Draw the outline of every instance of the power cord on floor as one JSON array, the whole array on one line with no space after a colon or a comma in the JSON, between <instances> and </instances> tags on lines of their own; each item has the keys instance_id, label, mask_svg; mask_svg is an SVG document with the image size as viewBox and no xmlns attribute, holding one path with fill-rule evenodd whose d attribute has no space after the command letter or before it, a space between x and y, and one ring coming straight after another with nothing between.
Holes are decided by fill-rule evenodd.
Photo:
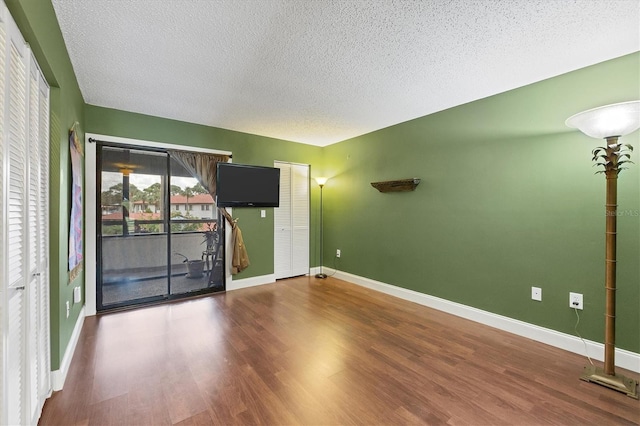
<instances>
[{"instance_id":1,"label":"power cord on floor","mask_svg":"<svg viewBox=\"0 0 640 426\"><path fill-rule=\"evenodd\" d=\"M335 275L337 271L336 263L336 259L340 259L336 256L334 256L333 259L333 273L329 275L326 276L331 277Z\"/></svg>"},{"instance_id":2,"label":"power cord on floor","mask_svg":"<svg viewBox=\"0 0 640 426\"><path fill-rule=\"evenodd\" d=\"M594 365L591 359L588 354L588 348L586 342L582 337L578 331L578 326L580 321L580 317L577 308L573 308L576 314L577 320L575 325L574 328L576 335L580 338L584 345L585 349L585 354L587 358L592 366Z\"/></svg>"},{"instance_id":3,"label":"power cord on floor","mask_svg":"<svg viewBox=\"0 0 640 426\"><path fill-rule=\"evenodd\" d=\"M331 277L335 275L337 273L336 262L337 256L334 256L333 259L333 273L331 274L326 274L327 277ZM323 270L322 272L324 272ZM310 275L311 277L311 274Z\"/></svg>"}]
</instances>

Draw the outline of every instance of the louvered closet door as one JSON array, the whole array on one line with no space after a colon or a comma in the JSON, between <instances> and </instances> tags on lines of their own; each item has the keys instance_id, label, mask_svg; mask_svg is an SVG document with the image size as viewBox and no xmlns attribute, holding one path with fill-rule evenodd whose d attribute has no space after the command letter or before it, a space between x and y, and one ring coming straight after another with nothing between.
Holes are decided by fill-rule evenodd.
<instances>
[{"instance_id":1,"label":"louvered closet door","mask_svg":"<svg viewBox=\"0 0 640 426\"><path fill-rule=\"evenodd\" d=\"M32 418L38 399L38 366L37 351L31 349L37 347L38 337L38 306L37 301L39 265L38 258L38 233L39 165L39 128L38 124L39 94L37 71L32 68L29 73L28 92L29 96L28 103L28 139L29 143L27 177L27 239L28 261L27 284L25 293L28 305L27 340L27 374L29 382L29 393L28 418Z\"/></svg>"},{"instance_id":2,"label":"louvered closet door","mask_svg":"<svg viewBox=\"0 0 640 426\"><path fill-rule=\"evenodd\" d=\"M0 2L0 101L2 118L0 122L0 324L1 340L0 367L0 424L36 424L50 389L49 298L48 246L49 138L49 89L37 65L4 4Z\"/></svg>"},{"instance_id":3,"label":"louvered closet door","mask_svg":"<svg viewBox=\"0 0 640 426\"><path fill-rule=\"evenodd\" d=\"M280 192L279 207L274 209L274 273L276 279L292 276L292 247L291 242L292 234L291 211L291 169L289 164L281 163L275 163L274 166L280 169Z\"/></svg>"},{"instance_id":4,"label":"louvered closet door","mask_svg":"<svg viewBox=\"0 0 640 426\"><path fill-rule=\"evenodd\" d=\"M28 171L28 205L27 225L28 257L29 261L28 268L26 295L28 302L27 347L28 359L27 371L29 379L29 394L28 417L34 423L49 392L49 354L48 255L47 231L48 213L48 88L42 77L35 60L31 58L29 77L28 126L29 131L28 144L29 148Z\"/></svg>"},{"instance_id":5,"label":"louvered closet door","mask_svg":"<svg viewBox=\"0 0 640 426\"><path fill-rule=\"evenodd\" d=\"M280 206L274 209L274 273L276 279L284 278L307 274L309 270L309 165L275 162L274 167L280 168Z\"/></svg>"},{"instance_id":6,"label":"louvered closet door","mask_svg":"<svg viewBox=\"0 0 640 426\"><path fill-rule=\"evenodd\" d=\"M7 42L8 78L7 93L9 109L5 111L8 161L4 162L8 169L8 188L6 212L7 216L7 262L8 282L7 306L8 310L7 363L7 420L9 424L25 424L27 407L25 395L28 388L26 369L26 306L27 266L28 253L26 245L26 217L27 211L26 182L27 164L26 141L27 109L27 64L24 45L10 32Z\"/></svg>"},{"instance_id":7,"label":"louvered closet door","mask_svg":"<svg viewBox=\"0 0 640 426\"><path fill-rule=\"evenodd\" d=\"M307 274L309 271L309 167L305 165L291 165L291 186L292 190L291 194L292 206L291 212L292 232L292 276Z\"/></svg>"},{"instance_id":8,"label":"louvered closet door","mask_svg":"<svg viewBox=\"0 0 640 426\"><path fill-rule=\"evenodd\" d=\"M41 410L43 405L51 390L50 339L50 298L49 291L50 287L49 274L49 178L49 113L49 86L39 72L38 77L39 96L38 101L39 108L38 115L38 139L36 143L38 147L39 168L37 192L38 190L37 224L35 230L38 237L37 241L38 273L36 302L38 315L37 322L37 342L36 351L38 355L38 376L37 380L38 394L38 414Z\"/></svg>"},{"instance_id":9,"label":"louvered closet door","mask_svg":"<svg viewBox=\"0 0 640 426\"><path fill-rule=\"evenodd\" d=\"M5 220L6 216L5 211L4 174L6 167L5 163L6 155L6 146L4 113L5 97L5 79L3 74L5 69L6 45L6 38L5 23L0 14L0 102L2 119L0 119L0 336L4 339L4 335L6 328L6 288L5 284L7 278L6 274L5 257L6 251L5 247L6 243ZM5 395L5 388L0 380L0 424L4 423L5 417L1 414L6 412ZM4 377L4 358L5 350L4 346L0 343L0 377Z\"/></svg>"}]
</instances>

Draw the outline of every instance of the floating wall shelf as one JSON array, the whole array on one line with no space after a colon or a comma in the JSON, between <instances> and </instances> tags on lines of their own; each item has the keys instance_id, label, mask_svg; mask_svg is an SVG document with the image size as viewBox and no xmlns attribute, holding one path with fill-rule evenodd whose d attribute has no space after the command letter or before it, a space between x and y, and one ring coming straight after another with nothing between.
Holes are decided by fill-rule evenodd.
<instances>
[{"instance_id":1,"label":"floating wall shelf","mask_svg":"<svg viewBox=\"0 0 640 426\"><path fill-rule=\"evenodd\" d=\"M417 187L420 182L420 178L413 178L409 179L405 179L388 181L378 182L372 182L371 185L379 191L383 193L390 192L400 192L413 191Z\"/></svg>"}]
</instances>

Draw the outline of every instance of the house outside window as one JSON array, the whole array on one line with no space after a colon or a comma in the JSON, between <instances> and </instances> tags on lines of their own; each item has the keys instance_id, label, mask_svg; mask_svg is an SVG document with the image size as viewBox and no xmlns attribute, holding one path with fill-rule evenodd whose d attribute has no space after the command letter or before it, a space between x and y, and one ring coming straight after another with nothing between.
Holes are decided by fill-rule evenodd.
<instances>
[{"instance_id":1,"label":"house outside window","mask_svg":"<svg viewBox=\"0 0 640 426\"><path fill-rule=\"evenodd\" d=\"M216 216L214 201L210 194L195 194L187 198L187 196L177 194L170 197L171 210L183 216L192 215L194 211L197 211L197 218L204 219L215 218Z\"/></svg>"}]
</instances>

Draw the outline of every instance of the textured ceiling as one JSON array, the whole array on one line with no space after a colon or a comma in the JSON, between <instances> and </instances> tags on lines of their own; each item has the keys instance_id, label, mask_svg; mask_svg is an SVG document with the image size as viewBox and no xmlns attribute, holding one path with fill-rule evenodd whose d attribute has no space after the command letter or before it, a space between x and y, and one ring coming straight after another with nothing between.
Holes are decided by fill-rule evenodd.
<instances>
[{"instance_id":1,"label":"textured ceiling","mask_svg":"<svg viewBox=\"0 0 640 426\"><path fill-rule=\"evenodd\" d=\"M323 146L640 50L640 0L452 0L392 1L236 0L52 0L84 100L90 104Z\"/></svg>"}]
</instances>

